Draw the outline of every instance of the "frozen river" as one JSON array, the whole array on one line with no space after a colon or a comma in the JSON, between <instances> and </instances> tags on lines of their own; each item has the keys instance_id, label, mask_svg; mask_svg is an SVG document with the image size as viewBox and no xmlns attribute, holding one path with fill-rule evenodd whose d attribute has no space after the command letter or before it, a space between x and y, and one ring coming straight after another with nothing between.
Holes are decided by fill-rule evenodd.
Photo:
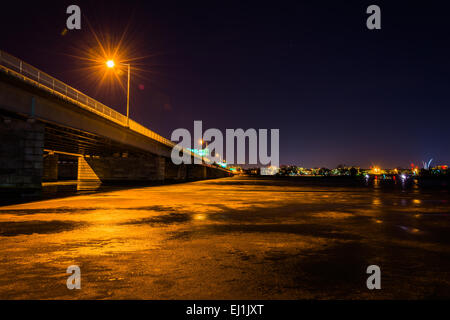
<instances>
[{"instance_id":1,"label":"frozen river","mask_svg":"<svg viewBox=\"0 0 450 320\"><path fill-rule=\"evenodd\" d=\"M274 180L243 177L119 190L115 189L0 207L0 299L328 299L333 298L356 299L385 299L450 298L450 205L449 192L374 188L309 185L291 180ZM366 267L377 264L381 269L381 290L368 290L366 286ZM66 268L77 264L81 270L81 290L68 290Z\"/></svg>"}]
</instances>

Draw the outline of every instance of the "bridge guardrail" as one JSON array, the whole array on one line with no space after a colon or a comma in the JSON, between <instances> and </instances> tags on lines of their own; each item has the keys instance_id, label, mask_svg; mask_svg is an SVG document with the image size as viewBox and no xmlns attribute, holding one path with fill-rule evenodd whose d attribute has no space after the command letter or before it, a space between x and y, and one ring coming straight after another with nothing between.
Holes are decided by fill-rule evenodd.
<instances>
[{"instance_id":1,"label":"bridge guardrail","mask_svg":"<svg viewBox=\"0 0 450 320\"><path fill-rule=\"evenodd\" d=\"M0 51L0 69L26 82L57 95L81 107L99 115L143 135L153 139L172 148L177 144L161 136L153 131L130 119L128 126L126 116L86 95L74 88L19 59L1 50ZM196 157L200 156L186 150L184 151L190 153Z\"/></svg>"}]
</instances>

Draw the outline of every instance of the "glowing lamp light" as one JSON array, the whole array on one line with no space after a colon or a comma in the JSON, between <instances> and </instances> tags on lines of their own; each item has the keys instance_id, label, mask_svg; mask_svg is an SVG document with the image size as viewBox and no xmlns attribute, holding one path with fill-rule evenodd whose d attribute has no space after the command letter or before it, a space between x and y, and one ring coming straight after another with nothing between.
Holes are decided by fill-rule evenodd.
<instances>
[{"instance_id":1,"label":"glowing lamp light","mask_svg":"<svg viewBox=\"0 0 450 320\"><path fill-rule=\"evenodd\" d=\"M107 67L110 68L114 68L115 64L116 63L112 60L108 60L106 63Z\"/></svg>"}]
</instances>

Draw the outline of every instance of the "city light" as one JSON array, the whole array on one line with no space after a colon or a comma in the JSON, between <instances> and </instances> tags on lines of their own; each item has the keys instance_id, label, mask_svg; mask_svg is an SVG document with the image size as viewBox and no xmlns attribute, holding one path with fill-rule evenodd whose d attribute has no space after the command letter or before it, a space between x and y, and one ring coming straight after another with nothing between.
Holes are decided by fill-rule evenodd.
<instances>
[{"instance_id":1,"label":"city light","mask_svg":"<svg viewBox=\"0 0 450 320\"><path fill-rule=\"evenodd\" d=\"M275 166L271 166L269 167L264 167L260 169L260 175L274 175L278 173L279 172L279 168Z\"/></svg>"},{"instance_id":2,"label":"city light","mask_svg":"<svg viewBox=\"0 0 450 320\"><path fill-rule=\"evenodd\" d=\"M375 175L379 175L383 173L381 169L378 167L373 167L371 171L371 173Z\"/></svg>"}]
</instances>

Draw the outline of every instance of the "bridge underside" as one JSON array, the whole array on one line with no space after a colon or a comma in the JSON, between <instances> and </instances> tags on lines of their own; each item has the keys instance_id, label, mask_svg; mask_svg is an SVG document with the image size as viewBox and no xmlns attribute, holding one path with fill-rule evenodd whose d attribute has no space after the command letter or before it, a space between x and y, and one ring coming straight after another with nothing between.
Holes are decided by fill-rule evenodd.
<instances>
[{"instance_id":1,"label":"bridge underside","mask_svg":"<svg viewBox=\"0 0 450 320\"><path fill-rule=\"evenodd\" d=\"M0 110L0 134L2 141L0 148L0 188L15 190L19 189L32 191L41 188L42 182L64 180L95 181L109 184L181 181L225 177L230 175L227 171L203 165L174 165L170 158L154 154L121 144L112 140L71 128L64 127L30 118L15 116Z\"/></svg>"}]
</instances>

